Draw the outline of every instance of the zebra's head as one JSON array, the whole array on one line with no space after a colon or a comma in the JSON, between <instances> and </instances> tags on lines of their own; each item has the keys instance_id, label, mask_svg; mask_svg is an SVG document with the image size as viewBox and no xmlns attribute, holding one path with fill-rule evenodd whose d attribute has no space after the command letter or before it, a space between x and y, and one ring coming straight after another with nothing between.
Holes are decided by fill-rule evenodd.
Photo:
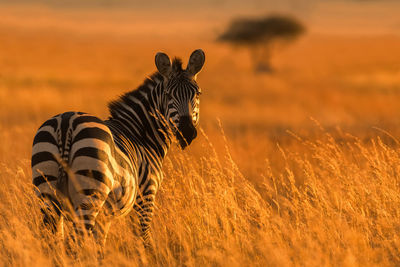
<instances>
[{"instance_id":1,"label":"zebra's head","mask_svg":"<svg viewBox=\"0 0 400 267\"><path fill-rule=\"evenodd\" d=\"M197 84L196 79L197 74L201 71L205 61L205 53L200 49L194 51L191 55L186 69L183 69L181 60L175 58L171 64L170 58L164 53L157 53L155 60L156 67L160 73L164 78L164 88L163 92L166 98L167 107L165 117L171 127L174 131L175 135L179 142L182 149L189 145L197 135L196 127L197 127L199 120L199 107L201 90Z\"/></svg>"}]
</instances>

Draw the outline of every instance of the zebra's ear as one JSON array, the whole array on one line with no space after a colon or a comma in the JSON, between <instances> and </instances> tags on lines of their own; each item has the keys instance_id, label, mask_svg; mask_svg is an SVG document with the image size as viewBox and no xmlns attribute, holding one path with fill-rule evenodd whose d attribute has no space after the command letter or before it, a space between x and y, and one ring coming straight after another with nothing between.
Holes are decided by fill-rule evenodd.
<instances>
[{"instance_id":1,"label":"zebra's ear","mask_svg":"<svg viewBox=\"0 0 400 267\"><path fill-rule=\"evenodd\" d=\"M198 49L193 52L192 53L191 55L186 69L190 75L191 74L195 79L196 77L196 76L201 70L204 64L205 60L205 54L202 49Z\"/></svg>"},{"instance_id":2,"label":"zebra's ear","mask_svg":"<svg viewBox=\"0 0 400 267\"><path fill-rule=\"evenodd\" d=\"M170 74L172 70L170 58L164 53L160 52L156 54L155 59L155 63L158 70L164 77L169 77Z\"/></svg>"}]
</instances>

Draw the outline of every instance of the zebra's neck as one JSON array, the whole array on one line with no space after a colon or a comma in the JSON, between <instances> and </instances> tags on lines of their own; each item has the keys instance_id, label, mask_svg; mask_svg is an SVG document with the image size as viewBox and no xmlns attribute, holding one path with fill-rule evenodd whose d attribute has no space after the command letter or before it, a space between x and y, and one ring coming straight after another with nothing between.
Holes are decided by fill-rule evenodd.
<instances>
[{"instance_id":1,"label":"zebra's neck","mask_svg":"<svg viewBox=\"0 0 400 267\"><path fill-rule=\"evenodd\" d=\"M135 90L127 93L109 104L110 117L107 123L116 140L116 143L123 152L129 155L135 151L144 149L158 166L161 163L167 152L171 143L171 132L165 120L167 105L165 97L163 93L163 78L161 74L157 73L144 81L144 83Z\"/></svg>"}]
</instances>

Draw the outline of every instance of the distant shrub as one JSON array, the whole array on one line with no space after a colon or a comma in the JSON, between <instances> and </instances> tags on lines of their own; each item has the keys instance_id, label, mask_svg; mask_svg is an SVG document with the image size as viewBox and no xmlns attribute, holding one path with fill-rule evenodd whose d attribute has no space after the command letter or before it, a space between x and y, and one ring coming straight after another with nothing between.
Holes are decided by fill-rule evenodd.
<instances>
[{"instance_id":1,"label":"distant shrub","mask_svg":"<svg viewBox=\"0 0 400 267\"><path fill-rule=\"evenodd\" d=\"M292 17L281 15L273 15L259 18L238 18L233 20L228 27L226 31L221 34L217 39L217 41L226 42L232 44L249 48L253 59L255 70L261 72L271 71L270 61L272 46L278 42L276 41L292 41L305 32L305 27L298 21Z\"/></svg>"}]
</instances>

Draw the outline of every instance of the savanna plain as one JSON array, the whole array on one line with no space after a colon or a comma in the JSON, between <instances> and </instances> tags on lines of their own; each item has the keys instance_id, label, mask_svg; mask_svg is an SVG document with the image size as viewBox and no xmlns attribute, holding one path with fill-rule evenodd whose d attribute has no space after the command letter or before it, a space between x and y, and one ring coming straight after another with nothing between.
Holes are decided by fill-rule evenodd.
<instances>
[{"instance_id":1,"label":"savanna plain","mask_svg":"<svg viewBox=\"0 0 400 267\"><path fill-rule=\"evenodd\" d=\"M145 15L136 14L136 21L128 22L131 15L124 11L111 15L105 12L39 10L34 12L2 7L0 23L0 265L5 266L153 266L400 266L400 68L400 38L393 35L365 36L306 34L294 44L278 51L273 58L274 73L254 74L248 52L213 42L215 37L207 19L200 17L175 18L165 23L161 14L156 28L144 21ZM40 124L53 115L72 110L89 112L102 118L108 117L107 103L126 91L134 89L149 75L155 71L154 54L162 51L187 61L191 51L200 47L206 52L206 65L197 78L202 91L199 136L190 147L182 151L174 144L164 163L165 178L156 199L157 206L152 226L155 253L151 255L144 248L137 234L137 224L135 213L114 222L105 247L104 259L99 260L96 253L97 246L88 240L75 258L67 256L61 239L42 227L39 200L35 197L31 181L30 158L33 137ZM178 30L170 30L182 24Z\"/></svg>"}]
</instances>

